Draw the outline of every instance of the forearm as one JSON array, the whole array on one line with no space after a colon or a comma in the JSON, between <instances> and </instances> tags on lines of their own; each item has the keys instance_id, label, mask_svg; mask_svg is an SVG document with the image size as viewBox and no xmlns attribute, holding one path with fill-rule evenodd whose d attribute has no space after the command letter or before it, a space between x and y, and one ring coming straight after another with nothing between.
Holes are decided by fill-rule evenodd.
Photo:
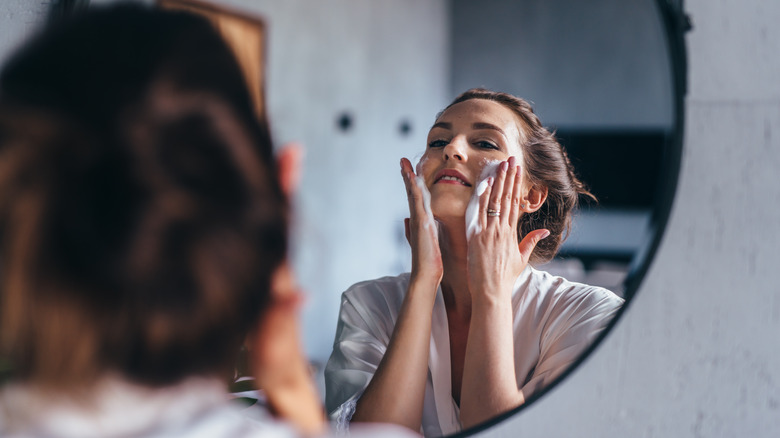
<instances>
[{"instance_id":1,"label":"forearm","mask_svg":"<svg viewBox=\"0 0 780 438\"><path fill-rule=\"evenodd\" d=\"M472 314L466 350L461 393L461 422L465 428L475 425L516 407L525 402L522 393L518 388L515 374L511 304L508 299L500 300L484 295L473 300Z\"/></svg>"},{"instance_id":2,"label":"forearm","mask_svg":"<svg viewBox=\"0 0 780 438\"><path fill-rule=\"evenodd\" d=\"M419 281L412 279L387 349L370 383L358 402L351 421L395 423L419 432L421 423L426 379L431 328L431 318L437 284L427 281Z\"/></svg>"}]
</instances>

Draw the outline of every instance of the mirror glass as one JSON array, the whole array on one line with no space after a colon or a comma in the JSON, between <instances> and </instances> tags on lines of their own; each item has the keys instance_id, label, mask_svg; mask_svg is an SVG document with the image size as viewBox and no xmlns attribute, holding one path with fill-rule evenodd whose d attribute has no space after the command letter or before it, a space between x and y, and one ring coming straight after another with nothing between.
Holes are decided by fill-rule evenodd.
<instances>
[{"instance_id":1,"label":"mirror glass","mask_svg":"<svg viewBox=\"0 0 780 438\"><path fill-rule=\"evenodd\" d=\"M645 269L668 213L670 181L677 180L670 140L678 137L675 86L662 16L655 0L592 0L487 0L374 1L344 0L330 2L251 0L224 0L218 3L262 18L267 26L265 87L272 130L278 145L292 140L303 144L307 152L300 191L296 197L293 256L298 276L309 298L303 315L305 346L324 392L322 370L332 350L342 292L354 283L410 271L411 258L403 227L409 210L398 164L402 156L416 162L425 150L428 131L438 113L459 93L475 86L507 92L531 101L543 124L556 132L579 175L599 201L584 204L576 214L572 232L553 261L535 268L575 281L606 288L629 301Z\"/></svg>"},{"instance_id":2,"label":"mirror glass","mask_svg":"<svg viewBox=\"0 0 780 438\"><path fill-rule=\"evenodd\" d=\"M598 198L598 202L584 205L576 217L572 233L561 248L558 258L542 268L572 280L605 287L620 295L624 295L623 284L634 256L649 236L651 218L656 201L665 143L672 130L674 120L672 79L663 26L654 1L625 2L610 0L583 2L568 0L540 1L533 0L476 2L465 0L455 0L452 4L452 50L451 89L453 93L475 86L506 91L530 100L543 123L557 133L581 178Z\"/></svg>"}]
</instances>

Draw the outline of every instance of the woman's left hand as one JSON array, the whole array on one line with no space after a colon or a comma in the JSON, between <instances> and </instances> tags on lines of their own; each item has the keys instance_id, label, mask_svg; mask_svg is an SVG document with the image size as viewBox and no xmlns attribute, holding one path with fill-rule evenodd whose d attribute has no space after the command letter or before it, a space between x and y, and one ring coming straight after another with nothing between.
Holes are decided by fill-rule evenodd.
<instances>
[{"instance_id":1,"label":"woman's left hand","mask_svg":"<svg viewBox=\"0 0 780 438\"><path fill-rule=\"evenodd\" d=\"M463 372L463 380L461 392L461 420L464 427L470 427L526 402L523 393L517 386L514 362L511 297L515 281L526 266L537 243L549 234L549 230L533 230L518 243L517 225L521 214L523 198L522 176L514 156L506 162L502 162L493 181L483 193L479 194L477 231L468 238L467 262L468 284L472 301L472 309Z\"/></svg>"},{"instance_id":2,"label":"woman's left hand","mask_svg":"<svg viewBox=\"0 0 780 438\"><path fill-rule=\"evenodd\" d=\"M467 258L469 289L473 300L484 298L491 300L505 300L510 297L516 280L526 266L537 243L549 235L549 231L544 229L531 231L518 243L517 225L521 214L522 192L522 177L520 168L515 157L510 157L509 160L500 164L495 178L485 191L479 196L479 208L478 212L479 230L469 238Z\"/></svg>"}]
</instances>

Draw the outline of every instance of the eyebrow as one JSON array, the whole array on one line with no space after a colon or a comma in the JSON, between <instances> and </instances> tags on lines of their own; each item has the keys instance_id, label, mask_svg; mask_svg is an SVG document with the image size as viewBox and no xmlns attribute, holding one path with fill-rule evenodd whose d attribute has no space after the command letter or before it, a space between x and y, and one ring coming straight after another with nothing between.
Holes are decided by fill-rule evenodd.
<instances>
[{"instance_id":1,"label":"eyebrow","mask_svg":"<svg viewBox=\"0 0 780 438\"><path fill-rule=\"evenodd\" d=\"M489 123L477 122L472 125L473 130L474 129L488 129L497 131L503 135L506 136L505 132L500 128L496 126Z\"/></svg>"},{"instance_id":2,"label":"eyebrow","mask_svg":"<svg viewBox=\"0 0 780 438\"><path fill-rule=\"evenodd\" d=\"M431 129L436 128L440 128L450 130L452 130L452 124L447 122L436 122L431 128Z\"/></svg>"},{"instance_id":3,"label":"eyebrow","mask_svg":"<svg viewBox=\"0 0 780 438\"><path fill-rule=\"evenodd\" d=\"M473 129L487 129L494 130L500 133L505 136L506 136L505 132L500 128L492 124L483 122L475 122L472 126ZM439 128L448 130L452 130L452 124L448 122L436 122L431 128L431 129L435 128Z\"/></svg>"}]
</instances>

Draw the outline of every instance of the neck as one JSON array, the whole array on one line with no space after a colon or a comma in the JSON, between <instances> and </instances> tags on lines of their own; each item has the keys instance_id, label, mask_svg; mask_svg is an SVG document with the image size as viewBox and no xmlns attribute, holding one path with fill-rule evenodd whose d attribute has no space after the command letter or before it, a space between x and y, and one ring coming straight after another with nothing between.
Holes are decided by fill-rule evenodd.
<instances>
[{"instance_id":1,"label":"neck","mask_svg":"<svg viewBox=\"0 0 780 438\"><path fill-rule=\"evenodd\" d=\"M448 313L466 320L470 320L471 308L471 297L468 286L467 267L467 253L468 249L466 235L465 223L461 217L460 222L452 223L445 221L440 221L439 241L441 250L443 266L443 275L441 285L445 304Z\"/></svg>"}]
</instances>

